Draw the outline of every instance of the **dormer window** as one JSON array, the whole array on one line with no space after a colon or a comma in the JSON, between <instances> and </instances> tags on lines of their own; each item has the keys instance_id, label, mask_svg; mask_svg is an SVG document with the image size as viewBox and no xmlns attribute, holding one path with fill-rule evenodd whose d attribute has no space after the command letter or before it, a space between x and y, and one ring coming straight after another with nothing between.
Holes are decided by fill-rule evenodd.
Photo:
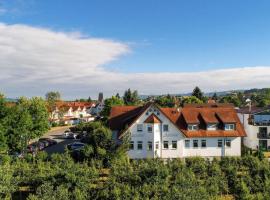
<instances>
[{"instance_id":1,"label":"dormer window","mask_svg":"<svg viewBox=\"0 0 270 200\"><path fill-rule=\"evenodd\" d=\"M198 124L188 124L188 130L194 131L192 130L198 130Z\"/></svg>"},{"instance_id":2,"label":"dormer window","mask_svg":"<svg viewBox=\"0 0 270 200\"><path fill-rule=\"evenodd\" d=\"M235 124L225 124L224 129L225 130L235 130Z\"/></svg>"},{"instance_id":3,"label":"dormer window","mask_svg":"<svg viewBox=\"0 0 270 200\"><path fill-rule=\"evenodd\" d=\"M217 130L217 124L207 124L207 130Z\"/></svg>"}]
</instances>

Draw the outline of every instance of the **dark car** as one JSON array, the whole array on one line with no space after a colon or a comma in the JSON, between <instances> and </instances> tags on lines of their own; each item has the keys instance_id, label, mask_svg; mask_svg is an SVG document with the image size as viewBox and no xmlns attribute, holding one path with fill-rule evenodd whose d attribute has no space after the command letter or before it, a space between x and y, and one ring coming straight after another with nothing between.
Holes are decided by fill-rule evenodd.
<instances>
[{"instance_id":1,"label":"dark car","mask_svg":"<svg viewBox=\"0 0 270 200\"><path fill-rule=\"evenodd\" d=\"M49 144L49 146L57 144L57 141L49 138L41 138L38 140L42 142L43 141L47 141Z\"/></svg>"},{"instance_id":2,"label":"dark car","mask_svg":"<svg viewBox=\"0 0 270 200\"><path fill-rule=\"evenodd\" d=\"M50 143L46 140L39 140L39 143L43 143L44 144L44 148L48 147L49 145L50 147Z\"/></svg>"},{"instance_id":3,"label":"dark car","mask_svg":"<svg viewBox=\"0 0 270 200\"><path fill-rule=\"evenodd\" d=\"M37 143L33 143L27 146L27 150L30 154L31 153L38 151L38 144Z\"/></svg>"},{"instance_id":4,"label":"dark car","mask_svg":"<svg viewBox=\"0 0 270 200\"><path fill-rule=\"evenodd\" d=\"M84 146L85 148L85 144L80 142L73 142L75 143L68 144L67 147L69 150L79 150L83 148Z\"/></svg>"}]
</instances>

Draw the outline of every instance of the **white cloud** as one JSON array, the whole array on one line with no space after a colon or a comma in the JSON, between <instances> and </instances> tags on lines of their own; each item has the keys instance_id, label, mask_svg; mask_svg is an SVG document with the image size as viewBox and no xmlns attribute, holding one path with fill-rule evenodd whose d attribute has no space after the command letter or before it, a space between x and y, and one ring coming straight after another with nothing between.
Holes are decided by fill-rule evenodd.
<instances>
[{"instance_id":1,"label":"white cloud","mask_svg":"<svg viewBox=\"0 0 270 200\"><path fill-rule=\"evenodd\" d=\"M65 97L77 97L96 96L97 92L102 91L108 96L117 92L122 92L128 88L136 89L141 93L147 94L178 93L191 91L195 85L199 85L204 91L208 91L246 88L263 87L269 87L270 67L266 66L258 67L250 67L210 70L212 71L173 73L166 72L160 73L130 73L112 72L102 67L112 61L129 52L130 48L127 44L115 41L84 36L77 32L71 33L58 32L42 28L36 28L24 25L14 25L0 24L0 89L8 95L13 97L24 95L44 95L45 92L51 90L58 90L63 93Z\"/></svg>"}]
</instances>

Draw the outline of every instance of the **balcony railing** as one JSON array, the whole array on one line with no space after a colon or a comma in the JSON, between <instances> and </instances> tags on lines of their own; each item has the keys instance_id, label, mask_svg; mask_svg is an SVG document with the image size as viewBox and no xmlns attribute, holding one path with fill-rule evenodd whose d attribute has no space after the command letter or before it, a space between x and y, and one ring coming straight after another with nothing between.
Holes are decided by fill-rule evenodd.
<instances>
[{"instance_id":1,"label":"balcony railing","mask_svg":"<svg viewBox=\"0 0 270 200\"><path fill-rule=\"evenodd\" d=\"M250 119L249 117L248 122L248 124L256 126L270 126L270 121L255 121L254 119Z\"/></svg>"},{"instance_id":2,"label":"balcony railing","mask_svg":"<svg viewBox=\"0 0 270 200\"><path fill-rule=\"evenodd\" d=\"M257 138L262 139L270 139L270 133L257 133Z\"/></svg>"}]
</instances>

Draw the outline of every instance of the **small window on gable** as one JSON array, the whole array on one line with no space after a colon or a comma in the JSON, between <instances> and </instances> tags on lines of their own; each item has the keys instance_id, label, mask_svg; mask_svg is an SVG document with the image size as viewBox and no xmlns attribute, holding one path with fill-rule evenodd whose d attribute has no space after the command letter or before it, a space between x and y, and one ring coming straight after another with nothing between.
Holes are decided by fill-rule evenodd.
<instances>
[{"instance_id":1,"label":"small window on gable","mask_svg":"<svg viewBox=\"0 0 270 200\"><path fill-rule=\"evenodd\" d=\"M163 126L163 130L164 132L168 132L169 130L169 125L168 124L164 124Z\"/></svg>"},{"instance_id":2,"label":"small window on gable","mask_svg":"<svg viewBox=\"0 0 270 200\"><path fill-rule=\"evenodd\" d=\"M135 149L134 148L134 142L132 141L130 141L129 148L131 150Z\"/></svg>"},{"instance_id":3,"label":"small window on gable","mask_svg":"<svg viewBox=\"0 0 270 200\"><path fill-rule=\"evenodd\" d=\"M224 129L227 130L235 130L235 124L225 124Z\"/></svg>"},{"instance_id":4,"label":"small window on gable","mask_svg":"<svg viewBox=\"0 0 270 200\"><path fill-rule=\"evenodd\" d=\"M142 141L138 141L137 144L137 148L138 150L142 150L143 148L143 142Z\"/></svg>"},{"instance_id":5,"label":"small window on gable","mask_svg":"<svg viewBox=\"0 0 270 200\"><path fill-rule=\"evenodd\" d=\"M142 132L143 130L143 124L137 124L137 132Z\"/></svg>"},{"instance_id":6,"label":"small window on gable","mask_svg":"<svg viewBox=\"0 0 270 200\"><path fill-rule=\"evenodd\" d=\"M153 131L153 126L152 125L148 125L147 128L148 133L152 133Z\"/></svg>"},{"instance_id":7,"label":"small window on gable","mask_svg":"<svg viewBox=\"0 0 270 200\"><path fill-rule=\"evenodd\" d=\"M198 130L198 124L188 124L188 130Z\"/></svg>"}]
</instances>

